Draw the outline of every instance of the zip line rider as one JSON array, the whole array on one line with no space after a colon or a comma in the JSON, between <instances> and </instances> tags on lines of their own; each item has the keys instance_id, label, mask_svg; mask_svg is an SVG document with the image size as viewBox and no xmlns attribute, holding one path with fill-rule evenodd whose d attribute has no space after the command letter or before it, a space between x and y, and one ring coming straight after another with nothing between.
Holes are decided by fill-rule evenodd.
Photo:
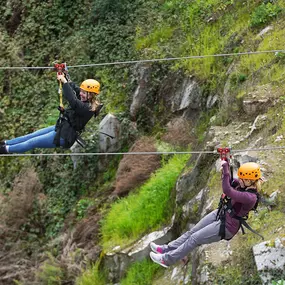
<instances>
[{"instance_id":1,"label":"zip line rider","mask_svg":"<svg viewBox=\"0 0 285 285\"><path fill-rule=\"evenodd\" d=\"M66 75L62 72L57 72L57 78L62 85L63 94L65 98L69 103L69 105L66 109L58 107L61 113L56 125L41 129L32 133L9 140L1 141L0 154L17 153L22 153L37 148L53 148L57 147L70 148L78 138L81 132L90 119L94 116L97 117L102 106L97 99L97 96L100 92L100 83L93 79L88 79L82 82L79 88L75 83L67 80Z\"/></svg>"},{"instance_id":2,"label":"zip line rider","mask_svg":"<svg viewBox=\"0 0 285 285\"><path fill-rule=\"evenodd\" d=\"M220 202L219 209L214 210L203 218L190 230L185 233L175 240L165 245L158 245L153 242L150 243L151 252L150 256L153 261L164 267L167 267L186 257L193 249L203 244L208 244L219 241L222 239L231 240L237 233L240 227L243 231L242 225L246 226L250 230L259 235L259 234L250 228L248 224L244 221L247 217L250 210L256 209L259 197L258 193L261 187L260 179L261 177L261 172L258 164L251 162L243 164L238 170L238 175L239 179L231 181L229 163L225 160L222 161L222 184L223 194Z\"/></svg>"}]
</instances>

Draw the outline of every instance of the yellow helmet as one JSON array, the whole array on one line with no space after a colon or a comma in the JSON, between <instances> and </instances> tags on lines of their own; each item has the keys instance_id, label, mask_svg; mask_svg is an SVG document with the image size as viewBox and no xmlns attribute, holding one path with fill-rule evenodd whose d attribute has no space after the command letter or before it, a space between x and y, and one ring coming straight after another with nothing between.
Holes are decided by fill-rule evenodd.
<instances>
[{"instance_id":1,"label":"yellow helmet","mask_svg":"<svg viewBox=\"0 0 285 285\"><path fill-rule=\"evenodd\" d=\"M100 83L97 81L93 79L88 79L84 81L83 81L80 86L81 89L87 92L93 92L97 94L101 93L100 92Z\"/></svg>"},{"instance_id":2,"label":"yellow helmet","mask_svg":"<svg viewBox=\"0 0 285 285\"><path fill-rule=\"evenodd\" d=\"M248 162L240 166L240 167L238 170L238 176L240 179L244 179L257 180L261 178L261 174L260 167L257 163L252 162Z\"/></svg>"}]
</instances>

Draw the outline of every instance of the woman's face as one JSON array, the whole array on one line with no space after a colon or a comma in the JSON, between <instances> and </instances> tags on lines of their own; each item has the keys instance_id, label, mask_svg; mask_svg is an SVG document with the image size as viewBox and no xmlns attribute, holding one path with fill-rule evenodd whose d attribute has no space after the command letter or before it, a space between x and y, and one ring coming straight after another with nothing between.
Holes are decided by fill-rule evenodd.
<instances>
[{"instance_id":1,"label":"woman's face","mask_svg":"<svg viewBox=\"0 0 285 285\"><path fill-rule=\"evenodd\" d=\"M82 102L84 102L88 100L88 92L84 91L85 90L80 89L80 98Z\"/></svg>"},{"instance_id":2,"label":"woman's face","mask_svg":"<svg viewBox=\"0 0 285 285\"><path fill-rule=\"evenodd\" d=\"M252 184L255 182L249 179L239 179L240 184L242 188L248 187L253 185Z\"/></svg>"}]
</instances>

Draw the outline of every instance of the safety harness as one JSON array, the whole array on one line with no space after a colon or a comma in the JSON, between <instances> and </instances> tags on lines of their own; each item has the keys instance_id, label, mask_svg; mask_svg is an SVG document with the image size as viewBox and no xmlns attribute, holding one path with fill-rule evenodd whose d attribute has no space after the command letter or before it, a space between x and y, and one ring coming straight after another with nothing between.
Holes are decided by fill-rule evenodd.
<instances>
[{"instance_id":1,"label":"safety harness","mask_svg":"<svg viewBox=\"0 0 285 285\"><path fill-rule=\"evenodd\" d=\"M244 226L246 228L263 239L264 239L264 237L258 233L258 232L251 228L247 222L246 221L248 218L248 214L244 216L238 216L231 202L231 198L227 196L223 193L220 199L219 205L218 208L217 219L221 219L221 224L219 234L220 237L221 235L221 239L225 239L226 221L226 213L229 213L230 217L237 219L240 223L240 227L238 228L241 228L243 234L245 234ZM252 212L252 210L256 212L260 198L258 193L257 193L256 189L242 189L238 190L237 188L237 192L238 191L248 192L256 195L257 199L257 200L254 206L251 210ZM232 185L233 187L236 185Z\"/></svg>"}]
</instances>

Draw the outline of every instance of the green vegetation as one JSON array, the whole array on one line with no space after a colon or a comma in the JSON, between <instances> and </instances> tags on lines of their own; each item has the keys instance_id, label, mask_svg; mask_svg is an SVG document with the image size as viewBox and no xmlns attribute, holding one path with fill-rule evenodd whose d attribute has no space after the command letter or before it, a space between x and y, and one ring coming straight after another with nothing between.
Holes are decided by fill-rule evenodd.
<instances>
[{"instance_id":1,"label":"green vegetation","mask_svg":"<svg viewBox=\"0 0 285 285\"><path fill-rule=\"evenodd\" d=\"M282 8L276 4L273 4L269 2L267 4L263 3L259 6L253 11L250 23L250 26L255 27L257 27L266 24L271 20L274 18L276 18L278 14L282 11Z\"/></svg>"},{"instance_id":2,"label":"green vegetation","mask_svg":"<svg viewBox=\"0 0 285 285\"><path fill-rule=\"evenodd\" d=\"M92 267L83 272L82 276L81 276L76 279L76 285L103 285L107 284L106 281L104 274L99 270L99 262L96 262Z\"/></svg>"},{"instance_id":3,"label":"green vegetation","mask_svg":"<svg viewBox=\"0 0 285 285\"><path fill-rule=\"evenodd\" d=\"M160 225L169 220L174 211L170 208L174 205L171 199L171 191L174 186L178 176L189 158L189 155L176 155L169 159L169 161L152 176L149 181L139 188L135 194L131 194L126 198L120 200L112 205L111 209L102 223L102 241L104 249L107 250L116 245L122 246L135 240L148 231L156 229Z\"/></svg>"},{"instance_id":4,"label":"green vegetation","mask_svg":"<svg viewBox=\"0 0 285 285\"><path fill-rule=\"evenodd\" d=\"M279 280L277 281L272 281L272 285L285 285L285 280Z\"/></svg>"},{"instance_id":5,"label":"green vegetation","mask_svg":"<svg viewBox=\"0 0 285 285\"><path fill-rule=\"evenodd\" d=\"M75 211L78 220L83 219L89 207L93 205L94 204L94 200L89 198L81 198L77 203L74 211Z\"/></svg>"},{"instance_id":6,"label":"green vegetation","mask_svg":"<svg viewBox=\"0 0 285 285\"><path fill-rule=\"evenodd\" d=\"M134 285L132 284L141 285L150 285L154 284L152 282L154 275L158 270L160 266L148 260L143 260L143 261L132 264L128 270L126 278L125 278L119 283L122 285Z\"/></svg>"},{"instance_id":7,"label":"green vegetation","mask_svg":"<svg viewBox=\"0 0 285 285\"><path fill-rule=\"evenodd\" d=\"M64 279L64 272L55 259L52 255L49 255L49 259L43 263L40 267L39 271L37 273L37 277L40 283L40 284L47 285L60 285Z\"/></svg>"}]
</instances>

